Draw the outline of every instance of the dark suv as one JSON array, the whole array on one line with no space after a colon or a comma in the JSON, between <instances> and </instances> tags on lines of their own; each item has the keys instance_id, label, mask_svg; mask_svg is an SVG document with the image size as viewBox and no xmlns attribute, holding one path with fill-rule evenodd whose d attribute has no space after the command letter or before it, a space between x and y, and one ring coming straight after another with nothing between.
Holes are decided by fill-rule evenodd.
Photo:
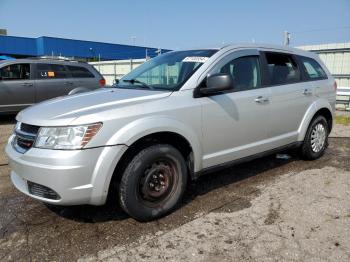
<instances>
[{"instance_id":1,"label":"dark suv","mask_svg":"<svg viewBox=\"0 0 350 262\"><path fill-rule=\"evenodd\" d=\"M8 61L0 61L0 113L10 113L17 112L33 104L55 97L74 94L88 91L96 89L105 85L105 80L97 70L92 66L86 63L71 61L66 61L50 59L19 59Z\"/></svg>"}]
</instances>

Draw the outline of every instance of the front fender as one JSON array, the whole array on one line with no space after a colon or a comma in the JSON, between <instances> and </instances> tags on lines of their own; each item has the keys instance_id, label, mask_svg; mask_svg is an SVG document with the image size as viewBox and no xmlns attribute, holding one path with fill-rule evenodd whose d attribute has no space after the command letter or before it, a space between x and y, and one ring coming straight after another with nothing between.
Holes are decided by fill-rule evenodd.
<instances>
[{"instance_id":1,"label":"front fender","mask_svg":"<svg viewBox=\"0 0 350 262\"><path fill-rule=\"evenodd\" d=\"M160 132L172 132L182 136L186 139L192 148L193 152L194 160L194 170L195 172L200 170L202 166L201 160L202 158L202 150L199 138L197 132L179 120L170 118L166 116L158 116L156 117L148 117L136 120L124 126L120 129L108 140L107 144L110 145L122 144L130 146L139 139L152 134Z\"/></svg>"},{"instance_id":2,"label":"front fender","mask_svg":"<svg viewBox=\"0 0 350 262\"><path fill-rule=\"evenodd\" d=\"M319 99L318 100L313 102L309 107L304 116L298 129L298 141L303 141L305 137L308 128L311 122L311 121L317 112L318 111L323 108L327 108L331 113L332 114L332 118L334 118L334 115L332 107L327 99Z\"/></svg>"}]
</instances>

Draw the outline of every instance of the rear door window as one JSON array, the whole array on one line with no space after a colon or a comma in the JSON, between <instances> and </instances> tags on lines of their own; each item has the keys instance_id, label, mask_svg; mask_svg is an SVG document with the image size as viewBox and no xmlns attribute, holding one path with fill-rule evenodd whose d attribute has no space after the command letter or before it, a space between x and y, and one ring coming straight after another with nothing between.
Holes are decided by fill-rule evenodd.
<instances>
[{"instance_id":1,"label":"rear door window","mask_svg":"<svg viewBox=\"0 0 350 262\"><path fill-rule=\"evenodd\" d=\"M41 64L37 64L37 78L40 79L55 79L66 78L67 76L67 72L66 68L62 65L56 64L43 64L39 63Z\"/></svg>"},{"instance_id":2,"label":"rear door window","mask_svg":"<svg viewBox=\"0 0 350 262\"><path fill-rule=\"evenodd\" d=\"M0 69L0 76L1 80L5 81L18 80L23 80L30 79L30 64L11 64Z\"/></svg>"},{"instance_id":3,"label":"rear door window","mask_svg":"<svg viewBox=\"0 0 350 262\"><path fill-rule=\"evenodd\" d=\"M77 66L67 66L67 67L70 72L72 77L75 78L94 78L94 75L87 69L83 67Z\"/></svg>"},{"instance_id":4,"label":"rear door window","mask_svg":"<svg viewBox=\"0 0 350 262\"><path fill-rule=\"evenodd\" d=\"M311 58L300 56L299 57L299 58L302 63L304 67L304 70L307 76L312 80L327 79L327 76L325 72L317 61Z\"/></svg>"},{"instance_id":5,"label":"rear door window","mask_svg":"<svg viewBox=\"0 0 350 262\"><path fill-rule=\"evenodd\" d=\"M272 85L280 85L298 82L302 79L297 64L291 55L279 53L269 52L265 52L268 69L268 73L271 86Z\"/></svg>"}]
</instances>

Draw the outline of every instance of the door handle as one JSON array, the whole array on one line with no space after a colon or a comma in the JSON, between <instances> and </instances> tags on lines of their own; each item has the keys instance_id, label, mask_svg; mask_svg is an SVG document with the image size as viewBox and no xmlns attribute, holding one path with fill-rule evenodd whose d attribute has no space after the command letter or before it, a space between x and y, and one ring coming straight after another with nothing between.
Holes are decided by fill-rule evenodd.
<instances>
[{"instance_id":1,"label":"door handle","mask_svg":"<svg viewBox=\"0 0 350 262\"><path fill-rule=\"evenodd\" d=\"M269 98L267 97L259 96L253 100L257 103L265 103L269 101Z\"/></svg>"},{"instance_id":2,"label":"door handle","mask_svg":"<svg viewBox=\"0 0 350 262\"><path fill-rule=\"evenodd\" d=\"M22 83L21 86L32 87L33 85L33 83Z\"/></svg>"},{"instance_id":3,"label":"door handle","mask_svg":"<svg viewBox=\"0 0 350 262\"><path fill-rule=\"evenodd\" d=\"M305 90L301 93L304 95L312 95L312 90L308 89L303 89Z\"/></svg>"},{"instance_id":4,"label":"door handle","mask_svg":"<svg viewBox=\"0 0 350 262\"><path fill-rule=\"evenodd\" d=\"M71 82L67 82L69 81L65 82L65 85L73 85L75 83Z\"/></svg>"}]
</instances>

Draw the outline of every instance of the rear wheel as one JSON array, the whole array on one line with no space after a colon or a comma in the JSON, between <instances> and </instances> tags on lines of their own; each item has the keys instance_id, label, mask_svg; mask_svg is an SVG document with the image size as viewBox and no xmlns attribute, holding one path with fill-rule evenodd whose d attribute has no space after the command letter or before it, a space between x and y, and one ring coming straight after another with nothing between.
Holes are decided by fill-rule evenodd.
<instances>
[{"instance_id":1,"label":"rear wheel","mask_svg":"<svg viewBox=\"0 0 350 262\"><path fill-rule=\"evenodd\" d=\"M179 151L171 145L163 144L158 144L145 148L135 155L131 161L127 166L122 176L119 188L119 197L122 208L132 217L140 221L148 221L162 216L173 210L180 201L186 187L187 177L187 170L185 160Z\"/></svg>"},{"instance_id":2,"label":"rear wheel","mask_svg":"<svg viewBox=\"0 0 350 262\"><path fill-rule=\"evenodd\" d=\"M303 144L301 148L301 154L304 159L311 160L317 159L323 155L325 151L328 146L328 141L329 129L327 121L323 116L317 116L311 123L307 131Z\"/></svg>"}]
</instances>

